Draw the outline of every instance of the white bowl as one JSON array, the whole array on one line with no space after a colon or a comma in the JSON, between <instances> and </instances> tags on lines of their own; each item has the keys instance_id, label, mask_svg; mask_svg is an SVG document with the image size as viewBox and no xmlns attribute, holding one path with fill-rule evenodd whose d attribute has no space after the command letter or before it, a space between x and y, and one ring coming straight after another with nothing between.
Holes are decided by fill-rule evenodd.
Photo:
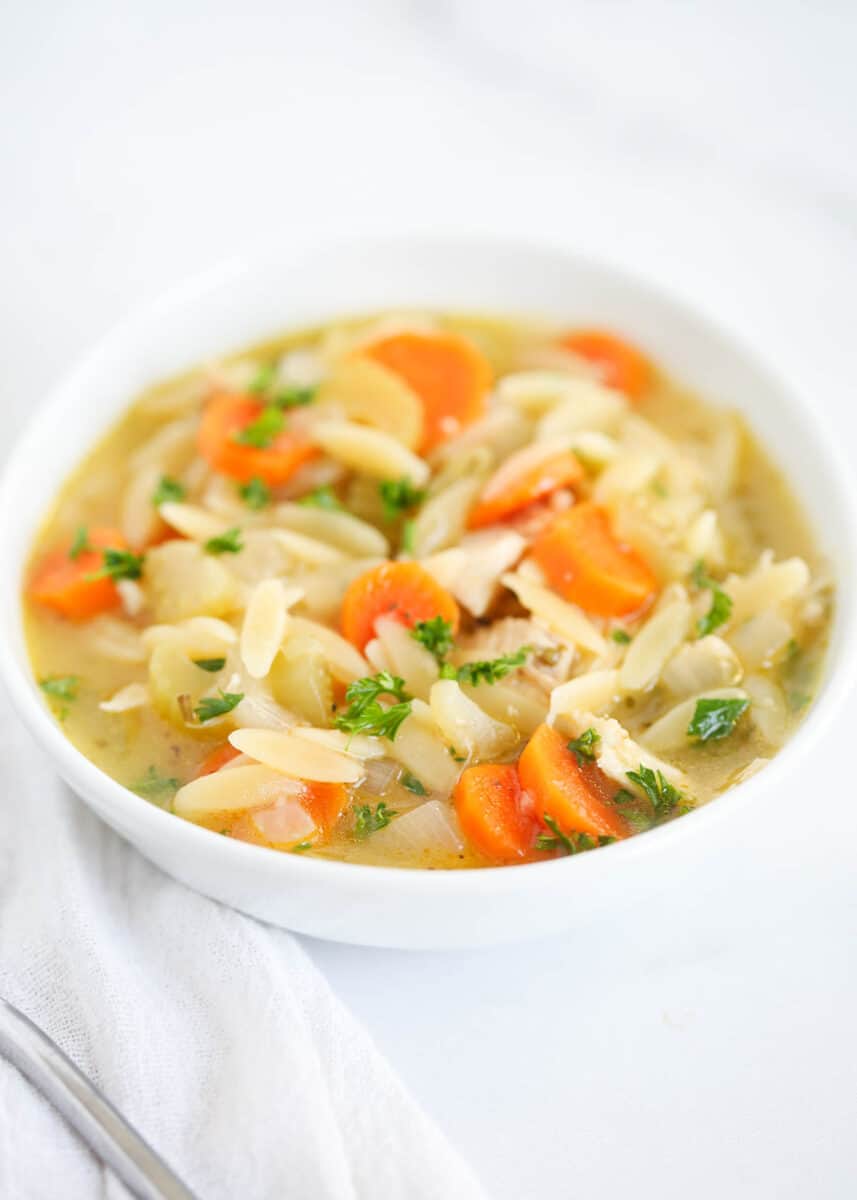
<instances>
[{"instance_id":1,"label":"white bowl","mask_svg":"<svg viewBox=\"0 0 857 1200\"><path fill-rule=\"evenodd\" d=\"M738 836L742 811L755 800L787 788L796 762L817 740L846 695L857 661L855 505L846 466L819 428L817 409L789 389L733 339L662 291L561 248L510 241L411 237L267 250L254 262L236 262L186 285L122 323L105 337L49 398L9 460L0 491L0 622L2 675L19 713L67 782L99 816L161 868L203 893L278 925L320 937L362 944L415 948L486 944L552 933L616 903L641 904L718 824ZM709 398L741 409L789 476L836 571L838 592L825 684L796 736L764 771L697 812L652 832L580 857L506 869L446 872L368 867L284 854L227 839L181 820L148 803L101 772L65 739L34 683L25 653L20 606L21 576L29 545L52 497L31 486L32 479L60 481L140 390L166 375L285 329L355 312L410 306L541 315L570 323L607 324L641 343L674 374Z\"/></svg>"}]
</instances>

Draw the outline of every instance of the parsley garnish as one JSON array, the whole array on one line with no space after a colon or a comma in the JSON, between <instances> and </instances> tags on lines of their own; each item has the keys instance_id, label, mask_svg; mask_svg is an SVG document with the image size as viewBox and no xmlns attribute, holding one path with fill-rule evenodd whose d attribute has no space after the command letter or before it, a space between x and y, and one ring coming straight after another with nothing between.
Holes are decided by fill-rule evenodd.
<instances>
[{"instance_id":1,"label":"parsley garnish","mask_svg":"<svg viewBox=\"0 0 857 1200\"><path fill-rule=\"evenodd\" d=\"M264 509L271 501L271 490L262 478L254 476L247 482L240 485L238 490L240 496L249 508L256 510Z\"/></svg>"},{"instance_id":2,"label":"parsley garnish","mask_svg":"<svg viewBox=\"0 0 857 1200\"><path fill-rule=\"evenodd\" d=\"M567 749L576 756L578 764L582 766L585 762L594 760L596 755L596 748L601 739L599 734L592 728L587 728L580 736L571 740L567 744Z\"/></svg>"},{"instance_id":3,"label":"parsley garnish","mask_svg":"<svg viewBox=\"0 0 857 1200\"><path fill-rule=\"evenodd\" d=\"M724 738L732 733L739 719L749 706L748 698L724 699L702 699L697 701L692 719L687 729L687 735L702 743Z\"/></svg>"},{"instance_id":4,"label":"parsley garnish","mask_svg":"<svg viewBox=\"0 0 857 1200\"><path fill-rule=\"evenodd\" d=\"M436 616L430 620L418 621L411 630L411 636L431 653L439 661L443 660L453 647L452 624L440 616Z\"/></svg>"},{"instance_id":5,"label":"parsley garnish","mask_svg":"<svg viewBox=\"0 0 857 1200\"><path fill-rule=\"evenodd\" d=\"M52 698L70 702L76 699L80 680L77 675L47 677L39 682L39 686L46 694Z\"/></svg>"},{"instance_id":6,"label":"parsley garnish","mask_svg":"<svg viewBox=\"0 0 857 1200\"><path fill-rule=\"evenodd\" d=\"M275 363L262 364L256 375L249 385L248 390L253 393L262 393L267 392L273 382L277 369Z\"/></svg>"},{"instance_id":7,"label":"parsley garnish","mask_svg":"<svg viewBox=\"0 0 857 1200\"><path fill-rule=\"evenodd\" d=\"M627 824L634 833L644 832L653 826L653 816L647 811L642 811L641 806L647 802L626 789L620 789L613 798L613 802Z\"/></svg>"},{"instance_id":8,"label":"parsley garnish","mask_svg":"<svg viewBox=\"0 0 857 1200\"><path fill-rule=\"evenodd\" d=\"M358 805L354 806L355 820L354 833L359 838L365 838L370 834L387 826L396 814L396 810L389 810L385 802L380 801L374 810L368 805Z\"/></svg>"},{"instance_id":9,"label":"parsley garnish","mask_svg":"<svg viewBox=\"0 0 857 1200\"><path fill-rule=\"evenodd\" d=\"M241 539L241 531L239 527L233 527L222 534L208 539L204 544L204 549L208 554L217 555L225 553L239 553L243 548L243 543Z\"/></svg>"},{"instance_id":10,"label":"parsley garnish","mask_svg":"<svg viewBox=\"0 0 857 1200\"><path fill-rule=\"evenodd\" d=\"M103 551L103 565L99 570L86 577L93 580L107 577L117 581L126 579L133 580L140 578L144 561L144 556L135 554L129 551L106 547Z\"/></svg>"},{"instance_id":11,"label":"parsley garnish","mask_svg":"<svg viewBox=\"0 0 857 1200\"><path fill-rule=\"evenodd\" d=\"M416 528L415 520L407 519L403 523L401 528L400 549L403 553L413 555L415 546Z\"/></svg>"},{"instance_id":12,"label":"parsley garnish","mask_svg":"<svg viewBox=\"0 0 857 1200\"><path fill-rule=\"evenodd\" d=\"M401 777L400 782L402 786L416 795L423 796L427 795L427 790L424 784L416 777L409 772L405 771Z\"/></svg>"},{"instance_id":13,"label":"parsley garnish","mask_svg":"<svg viewBox=\"0 0 857 1200\"><path fill-rule=\"evenodd\" d=\"M479 661L464 664L457 669L454 676L459 682L476 686L481 683L493 684L504 677L516 668L524 664L528 654L532 653L532 647L524 646L514 653L502 656L493 660ZM441 671L442 677L447 678L454 677L445 672Z\"/></svg>"},{"instance_id":14,"label":"parsley garnish","mask_svg":"<svg viewBox=\"0 0 857 1200\"><path fill-rule=\"evenodd\" d=\"M152 496L152 504L156 507L168 502L180 502L186 497L186 489L180 482L168 476L162 476Z\"/></svg>"},{"instance_id":15,"label":"parsley garnish","mask_svg":"<svg viewBox=\"0 0 857 1200\"><path fill-rule=\"evenodd\" d=\"M215 657L211 658L202 658L192 660L196 666L205 671L211 673L219 672L225 665L226 661L225 657Z\"/></svg>"},{"instance_id":16,"label":"parsley garnish","mask_svg":"<svg viewBox=\"0 0 857 1200\"><path fill-rule=\"evenodd\" d=\"M144 777L136 783L129 785L131 790L145 797L152 797L162 795L167 792L174 793L181 785L177 778L162 776L154 765L150 765Z\"/></svg>"},{"instance_id":17,"label":"parsley garnish","mask_svg":"<svg viewBox=\"0 0 857 1200\"><path fill-rule=\"evenodd\" d=\"M384 480L379 483L379 492L383 505L385 515L388 519L393 520L423 501L426 492L415 487L406 476L398 480Z\"/></svg>"},{"instance_id":18,"label":"parsley garnish","mask_svg":"<svg viewBox=\"0 0 857 1200\"><path fill-rule=\"evenodd\" d=\"M626 773L628 779L639 786L645 793L653 807L656 817L660 818L669 815L676 807L685 808L686 802L681 793L665 778L660 770L656 771L640 763L639 771Z\"/></svg>"},{"instance_id":19,"label":"parsley garnish","mask_svg":"<svg viewBox=\"0 0 857 1200\"><path fill-rule=\"evenodd\" d=\"M292 386L276 394L273 398L273 403L281 409L304 406L310 404L313 400L317 391L317 387L302 386Z\"/></svg>"},{"instance_id":20,"label":"parsley garnish","mask_svg":"<svg viewBox=\"0 0 857 1200\"><path fill-rule=\"evenodd\" d=\"M693 575L694 584L699 589L709 589L712 594L712 601L708 612L697 620L697 632L700 637L708 635L727 621L731 614L733 602L731 597L720 587L718 583L706 575L704 562L700 560L695 565Z\"/></svg>"},{"instance_id":21,"label":"parsley garnish","mask_svg":"<svg viewBox=\"0 0 857 1200\"><path fill-rule=\"evenodd\" d=\"M203 697L193 711L200 723L203 723L231 712L244 698L244 693L224 693L221 689L219 697Z\"/></svg>"},{"instance_id":22,"label":"parsley garnish","mask_svg":"<svg viewBox=\"0 0 857 1200\"><path fill-rule=\"evenodd\" d=\"M297 503L304 506L313 507L328 511L344 511L340 502L330 486L320 486L298 500Z\"/></svg>"},{"instance_id":23,"label":"parsley garnish","mask_svg":"<svg viewBox=\"0 0 857 1200\"><path fill-rule=\"evenodd\" d=\"M573 834L567 834L562 831L557 822L549 813L543 813L543 822L552 830L552 835L546 834L539 834L536 840L536 850L560 850L565 854L570 855L590 850L600 846L609 844L616 839L608 837L594 838L585 833Z\"/></svg>"},{"instance_id":24,"label":"parsley garnish","mask_svg":"<svg viewBox=\"0 0 857 1200\"><path fill-rule=\"evenodd\" d=\"M380 673L353 681L346 691L347 710L336 717L335 725L342 731L354 734L360 733L386 737L393 741L399 728L411 711L411 698L406 694L404 680L387 672ZM385 709L379 701L381 696L391 696L398 702Z\"/></svg>"},{"instance_id":25,"label":"parsley garnish","mask_svg":"<svg viewBox=\"0 0 857 1200\"><path fill-rule=\"evenodd\" d=\"M632 639L630 634L625 630L619 627L615 627L611 630L610 637L615 643L624 645L630 643Z\"/></svg>"},{"instance_id":26,"label":"parsley garnish","mask_svg":"<svg viewBox=\"0 0 857 1200\"><path fill-rule=\"evenodd\" d=\"M274 440L285 428L285 418L282 411L274 405L270 405L263 408L258 417L233 435L233 440L240 444L262 449L269 447Z\"/></svg>"},{"instance_id":27,"label":"parsley garnish","mask_svg":"<svg viewBox=\"0 0 857 1200\"><path fill-rule=\"evenodd\" d=\"M91 552L93 548L89 542L87 526L81 525L77 530L73 541L69 551L69 558L76 561L80 555L86 552Z\"/></svg>"},{"instance_id":28,"label":"parsley garnish","mask_svg":"<svg viewBox=\"0 0 857 1200\"><path fill-rule=\"evenodd\" d=\"M291 847L291 852L296 853L302 853L312 848L313 843L309 841L303 841Z\"/></svg>"}]
</instances>

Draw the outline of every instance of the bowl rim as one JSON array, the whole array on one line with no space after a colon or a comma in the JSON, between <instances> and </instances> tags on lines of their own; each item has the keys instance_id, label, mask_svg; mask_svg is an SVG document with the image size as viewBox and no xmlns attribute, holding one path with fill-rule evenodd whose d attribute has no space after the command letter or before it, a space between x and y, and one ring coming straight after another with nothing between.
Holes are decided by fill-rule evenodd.
<instances>
[{"instance_id":1,"label":"bowl rim","mask_svg":"<svg viewBox=\"0 0 857 1200\"><path fill-rule=\"evenodd\" d=\"M665 850L680 840L691 841L729 820L736 809L769 793L818 742L857 678L857 610L841 601L845 585L853 592L853 582L838 577L831 641L837 645L837 662L827 658L819 692L793 735L760 772L675 821L588 854L575 856L573 869L566 859L515 865L515 870L402 868L304 856L228 839L174 815L125 787L86 757L65 735L41 696L35 679L13 653L0 655L0 674L20 718L71 788L121 835L132 842L147 825L154 837L169 836L175 852L219 858L226 868L242 860L270 876L307 884L345 882L362 892L374 892L380 883L413 893L465 895L539 889L557 884L557 872L573 870L581 883L595 873L604 874ZM802 434L814 440L820 457L828 463L842 507L840 522L847 531L848 559L857 563L857 493L843 450L834 437L827 419L820 419L807 398L725 322L712 316L697 299L605 257L591 255L553 238L491 233L428 233L421 231L284 242L272 251L276 258L357 248L371 259L372 249L413 246L543 253L550 251L588 271L603 274L620 287L645 295L689 318L705 335L724 343L779 395L800 418ZM17 482L37 459L44 438L72 418L78 389L113 344L142 334L147 327L231 279L253 274L260 252L231 257L180 282L133 309L113 325L83 353L52 388L11 449L0 478L0 524L13 513ZM21 583L26 561L22 559L0 584L0 637L7 638L22 622ZM94 443L90 439L77 457L78 461ZM116 822L103 815L104 808L115 814ZM270 263L272 248L267 246L264 258ZM124 408L116 406L112 419Z\"/></svg>"}]
</instances>

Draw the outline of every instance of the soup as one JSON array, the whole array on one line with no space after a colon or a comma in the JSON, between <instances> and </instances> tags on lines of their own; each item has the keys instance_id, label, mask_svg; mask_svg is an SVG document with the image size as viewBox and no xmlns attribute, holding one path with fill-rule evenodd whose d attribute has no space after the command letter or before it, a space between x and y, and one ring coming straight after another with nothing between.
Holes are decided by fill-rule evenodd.
<instances>
[{"instance_id":1,"label":"soup","mask_svg":"<svg viewBox=\"0 0 857 1200\"><path fill-rule=\"evenodd\" d=\"M33 549L23 600L31 664L46 699L70 740L101 769L149 801L224 836L291 853L402 867L457 868L537 862L594 850L680 817L762 768L796 729L816 688L830 622L832 583L787 484L735 412L705 404L619 335L604 330L555 328L543 322L429 313L373 316L291 334L160 384L139 397L61 489Z\"/></svg>"}]
</instances>

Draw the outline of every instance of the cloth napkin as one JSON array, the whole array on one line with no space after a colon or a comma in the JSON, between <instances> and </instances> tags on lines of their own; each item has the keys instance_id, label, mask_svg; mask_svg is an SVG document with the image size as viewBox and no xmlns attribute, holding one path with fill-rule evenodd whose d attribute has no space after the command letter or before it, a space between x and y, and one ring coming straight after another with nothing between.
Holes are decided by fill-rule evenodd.
<instances>
[{"instance_id":1,"label":"cloth napkin","mask_svg":"<svg viewBox=\"0 0 857 1200\"><path fill-rule=\"evenodd\" d=\"M484 1200L484 1194L465 1163L406 1091L364 1031L337 1000L296 939L203 898L161 873L103 825L66 789L0 697L3 796L0 802L0 992L43 1028L105 1093L204 1200ZM6 1200L86 1200L129 1195L13 1068L0 1058L0 1195Z\"/></svg>"}]
</instances>

